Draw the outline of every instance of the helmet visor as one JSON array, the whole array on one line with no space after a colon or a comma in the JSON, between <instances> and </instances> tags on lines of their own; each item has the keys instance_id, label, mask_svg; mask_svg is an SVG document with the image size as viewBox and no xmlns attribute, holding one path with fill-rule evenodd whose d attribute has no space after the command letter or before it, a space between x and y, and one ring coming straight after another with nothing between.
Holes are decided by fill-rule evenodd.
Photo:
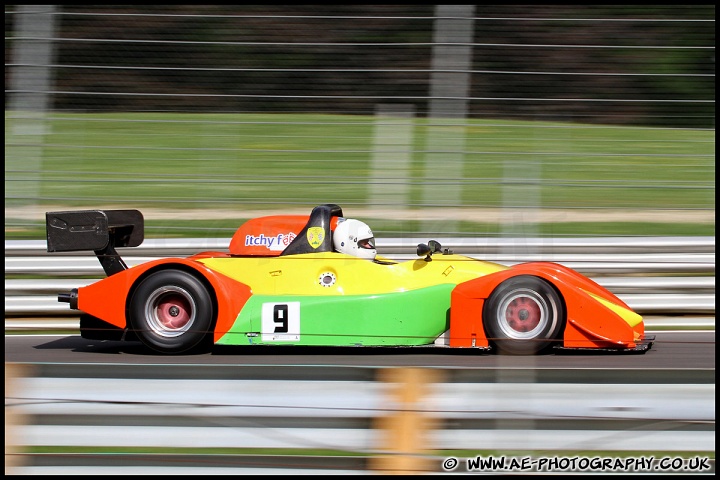
<instances>
[{"instance_id":1,"label":"helmet visor","mask_svg":"<svg viewBox=\"0 0 720 480\"><path fill-rule=\"evenodd\" d=\"M374 237L370 237L372 238L359 240L358 241L357 243L359 248L364 249L375 249L375 241Z\"/></svg>"}]
</instances>

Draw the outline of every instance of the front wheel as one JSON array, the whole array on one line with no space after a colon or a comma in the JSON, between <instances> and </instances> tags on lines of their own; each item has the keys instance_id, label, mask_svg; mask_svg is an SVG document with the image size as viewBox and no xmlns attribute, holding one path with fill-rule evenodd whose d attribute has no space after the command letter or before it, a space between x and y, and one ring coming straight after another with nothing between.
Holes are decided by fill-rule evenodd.
<instances>
[{"instance_id":1,"label":"front wheel","mask_svg":"<svg viewBox=\"0 0 720 480\"><path fill-rule=\"evenodd\" d=\"M545 280L532 276L520 276L509 279L500 284L490 296L483 310L483 322L488 339L502 353L523 355L540 353L557 341L564 329L566 318L564 303L554 288Z\"/></svg>"},{"instance_id":2,"label":"front wheel","mask_svg":"<svg viewBox=\"0 0 720 480\"><path fill-rule=\"evenodd\" d=\"M161 353L181 353L199 346L207 337L211 331L214 320L214 309L211 296L201 281L192 275L181 270L163 270L150 275L137 286L130 303L130 322L140 340L148 347Z\"/></svg>"}]
</instances>

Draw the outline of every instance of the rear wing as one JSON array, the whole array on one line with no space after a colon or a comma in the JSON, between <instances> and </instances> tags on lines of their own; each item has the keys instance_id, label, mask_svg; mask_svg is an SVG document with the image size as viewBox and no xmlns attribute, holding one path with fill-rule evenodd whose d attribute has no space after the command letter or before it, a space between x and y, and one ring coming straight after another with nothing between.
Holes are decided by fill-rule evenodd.
<instances>
[{"instance_id":1,"label":"rear wing","mask_svg":"<svg viewBox=\"0 0 720 480\"><path fill-rule=\"evenodd\" d=\"M46 212L47 252L93 251L100 262L105 272L109 276L128 268L114 248L119 247L137 247L144 241L144 219L142 213L136 210L85 210L81 211Z\"/></svg>"}]
</instances>

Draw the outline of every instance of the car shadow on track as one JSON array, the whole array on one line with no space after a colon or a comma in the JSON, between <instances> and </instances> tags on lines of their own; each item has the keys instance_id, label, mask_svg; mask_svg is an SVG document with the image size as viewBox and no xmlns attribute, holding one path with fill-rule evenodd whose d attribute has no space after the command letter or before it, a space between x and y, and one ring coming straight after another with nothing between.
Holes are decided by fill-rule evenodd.
<instances>
[{"instance_id":1,"label":"car shadow on track","mask_svg":"<svg viewBox=\"0 0 720 480\"><path fill-rule=\"evenodd\" d=\"M273 345L235 346L215 345L209 348L198 349L176 354L161 353L150 349L138 341L89 340L78 336L69 336L33 346L39 350L64 350L79 353L90 353L110 355L126 354L136 356L167 357L188 357L209 355L214 357L271 356L276 357L300 355L305 356L349 356L362 357L404 355L414 354L419 355L472 357L501 356L497 351L471 348L455 348L431 346L390 347L380 346L281 346ZM619 354L635 354L639 352L631 352L580 350L562 350L552 349L534 356L613 356Z\"/></svg>"}]
</instances>

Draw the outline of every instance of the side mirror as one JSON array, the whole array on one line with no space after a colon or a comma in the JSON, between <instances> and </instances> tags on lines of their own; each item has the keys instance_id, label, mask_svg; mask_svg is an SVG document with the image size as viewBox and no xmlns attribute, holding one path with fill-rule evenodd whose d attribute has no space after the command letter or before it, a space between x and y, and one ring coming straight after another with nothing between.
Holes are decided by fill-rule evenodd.
<instances>
[{"instance_id":1,"label":"side mirror","mask_svg":"<svg viewBox=\"0 0 720 480\"><path fill-rule=\"evenodd\" d=\"M433 251L432 247L430 245L426 244L420 243L417 248L417 255L420 256L426 256L425 261L427 261L428 262L432 260L431 258Z\"/></svg>"},{"instance_id":2,"label":"side mirror","mask_svg":"<svg viewBox=\"0 0 720 480\"><path fill-rule=\"evenodd\" d=\"M431 249L432 253L441 252L442 248L440 243L434 240L430 240L428 243L429 248Z\"/></svg>"},{"instance_id":3,"label":"side mirror","mask_svg":"<svg viewBox=\"0 0 720 480\"><path fill-rule=\"evenodd\" d=\"M427 244L419 243L417 249L417 256L426 256L425 261L429 262L433 259L431 258L433 254L438 252L442 252L445 254L449 254L453 253L448 249L443 252L442 247L440 243L434 240L430 240Z\"/></svg>"}]
</instances>

